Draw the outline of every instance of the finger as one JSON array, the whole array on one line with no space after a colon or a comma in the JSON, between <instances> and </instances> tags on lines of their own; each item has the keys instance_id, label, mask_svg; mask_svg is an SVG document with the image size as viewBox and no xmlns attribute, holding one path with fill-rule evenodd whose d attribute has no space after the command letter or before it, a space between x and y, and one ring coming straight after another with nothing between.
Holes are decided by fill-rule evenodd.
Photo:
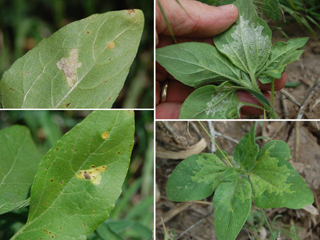
<instances>
[{"instance_id":1,"label":"finger","mask_svg":"<svg viewBox=\"0 0 320 240\"><path fill-rule=\"evenodd\" d=\"M164 67L162 67L157 61L156 64L156 80L160 82L166 80L168 76L168 74Z\"/></svg>"},{"instance_id":2,"label":"finger","mask_svg":"<svg viewBox=\"0 0 320 240\"><path fill-rule=\"evenodd\" d=\"M249 93L245 91L240 90L236 92L239 99L241 102L245 102L257 105L262 107L262 104L255 98ZM249 106L242 106L241 109L241 113L244 115L263 115L263 111L259 109ZM264 96L269 99L270 99L270 93L268 92L263 92Z\"/></svg>"},{"instance_id":3,"label":"finger","mask_svg":"<svg viewBox=\"0 0 320 240\"><path fill-rule=\"evenodd\" d=\"M157 106L160 102L160 93L161 89L160 84L157 80L156 85L156 104Z\"/></svg>"},{"instance_id":4,"label":"finger","mask_svg":"<svg viewBox=\"0 0 320 240\"><path fill-rule=\"evenodd\" d=\"M173 102L169 103L167 102L165 103L159 104L156 108L156 118L159 119L178 119L179 117L180 111L182 104L183 103L177 103Z\"/></svg>"},{"instance_id":5,"label":"finger","mask_svg":"<svg viewBox=\"0 0 320 240\"><path fill-rule=\"evenodd\" d=\"M212 37L206 38L200 38L182 37L176 37L176 39L177 43L192 42L201 42L208 43L212 45L214 45ZM163 35L163 34L159 36L157 47L158 48L174 44L172 37L168 35Z\"/></svg>"},{"instance_id":6,"label":"finger","mask_svg":"<svg viewBox=\"0 0 320 240\"><path fill-rule=\"evenodd\" d=\"M286 72L284 72L280 79L276 79L274 83L274 90L277 91L281 90L284 87L287 80L287 77ZM267 91L271 91L271 83L267 84L263 84L258 81L258 84L261 90Z\"/></svg>"},{"instance_id":7,"label":"finger","mask_svg":"<svg viewBox=\"0 0 320 240\"><path fill-rule=\"evenodd\" d=\"M167 102L179 102L183 103L186 98L194 91L194 88L190 87L185 85L180 82L173 80L172 80L168 82L167 98Z\"/></svg>"},{"instance_id":8,"label":"finger","mask_svg":"<svg viewBox=\"0 0 320 240\"><path fill-rule=\"evenodd\" d=\"M168 0L159 0L170 24L175 36L189 36L202 38L207 37L211 37L224 31L230 27L236 20L238 16L238 9L232 4L219 7L211 6L192 0L179 0L182 6L182 8L176 1ZM162 34L171 35L167 27L158 5L157 3L156 12L156 29L158 34Z\"/></svg>"}]
</instances>

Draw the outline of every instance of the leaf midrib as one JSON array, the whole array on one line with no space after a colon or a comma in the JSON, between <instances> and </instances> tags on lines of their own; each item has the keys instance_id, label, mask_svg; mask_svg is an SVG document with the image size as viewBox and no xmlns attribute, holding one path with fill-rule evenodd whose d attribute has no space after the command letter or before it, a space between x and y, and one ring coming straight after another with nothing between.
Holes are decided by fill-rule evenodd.
<instances>
[{"instance_id":1,"label":"leaf midrib","mask_svg":"<svg viewBox=\"0 0 320 240\"><path fill-rule=\"evenodd\" d=\"M13 240L22 233L25 233L29 231L24 231L24 230L38 219L42 217L45 213L51 209L51 206L58 200L61 195L61 194L59 194L47 209L42 212L41 214L36 217L31 221L26 223L17 233L12 239ZM96 148L94 152L91 152L83 163L78 169L79 171L85 165L87 161L91 156L93 154L103 146L104 144L108 139L107 137L101 144L100 144L98 148ZM62 193L65 188L69 185L72 178L70 178L70 179L65 185L61 192ZM117 116L115 122L115 123L118 121L119 113L120 112L117 112ZM111 135L113 128L114 130L115 125L114 123L113 126L109 134ZM82 124L80 123L78 126L79 126ZM38 202L41 202L41 198L40 201ZM53 163L53 162L54 161L50 162Z\"/></svg>"}]
</instances>

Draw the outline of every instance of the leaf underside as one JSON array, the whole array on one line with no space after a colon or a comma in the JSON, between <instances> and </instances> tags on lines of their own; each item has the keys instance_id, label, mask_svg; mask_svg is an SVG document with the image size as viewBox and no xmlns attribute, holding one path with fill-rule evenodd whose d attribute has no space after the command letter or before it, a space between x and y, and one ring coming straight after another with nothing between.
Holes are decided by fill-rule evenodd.
<instances>
[{"instance_id":1,"label":"leaf underside","mask_svg":"<svg viewBox=\"0 0 320 240\"><path fill-rule=\"evenodd\" d=\"M38 169L31 191L30 210L27 223L12 239L45 239L49 238L66 239L84 239L107 218L121 192L121 188L128 169L133 144L134 126L134 117L132 111L95 111L66 134L48 152L41 162ZM99 181L95 181L97 176L101 176ZM83 177L78 176L83 173Z\"/></svg>"},{"instance_id":2,"label":"leaf underside","mask_svg":"<svg viewBox=\"0 0 320 240\"><path fill-rule=\"evenodd\" d=\"M30 132L26 127L16 125L0 131L0 209L0 214L25 206L30 201L26 200L40 161L42 157L38 151L31 137Z\"/></svg>"},{"instance_id":3,"label":"leaf underside","mask_svg":"<svg viewBox=\"0 0 320 240\"><path fill-rule=\"evenodd\" d=\"M182 119L232 119L240 117L240 108L242 105L239 100L237 96L236 89L228 88L224 88L227 84L221 84L220 86L210 85L205 86L197 89L192 93L188 97L184 102L181 108L179 118Z\"/></svg>"},{"instance_id":4,"label":"leaf underside","mask_svg":"<svg viewBox=\"0 0 320 240\"><path fill-rule=\"evenodd\" d=\"M226 31L214 38L214 42L219 51L229 58L233 64L251 76L255 74L266 62L269 56L271 49L271 38L272 32L266 23L258 17L251 0L239 0L234 2L239 11L239 17L234 25Z\"/></svg>"},{"instance_id":5,"label":"leaf underside","mask_svg":"<svg viewBox=\"0 0 320 240\"><path fill-rule=\"evenodd\" d=\"M228 82L252 94L262 105L270 117L277 118L275 111L267 98L263 96L256 82L258 78L262 84L270 83L273 80L281 77L287 64L297 60L304 50L297 50L306 43L309 38L299 38L290 40L288 43L278 43L271 47L271 39L272 33L266 22L259 18L251 0L238 0L233 2L237 7L239 11L239 16L237 20L231 27L221 34L214 37L214 46L206 43L190 42L172 45L157 49L156 57L158 62L175 78L186 85L197 88L199 88L188 97L182 107L180 114L180 118L212 119L218 118L222 119L231 118L239 118L239 112L237 109L242 106L235 94L231 94L232 90L219 91L219 94L211 94L212 102L212 107L208 106L210 98L209 87L206 95L204 85L213 83L218 84ZM264 6L264 11L271 11L270 8L274 9L278 9L274 14L278 14L280 10L277 6L279 1L265 1Z\"/></svg>"},{"instance_id":6,"label":"leaf underside","mask_svg":"<svg viewBox=\"0 0 320 240\"><path fill-rule=\"evenodd\" d=\"M141 10L125 10L93 15L85 19L71 23L53 34L50 38L42 40L36 47L14 63L12 67L2 76L0 87L2 98L2 104L4 108L110 108L116 99L123 85L138 49L144 23L144 18Z\"/></svg>"}]
</instances>

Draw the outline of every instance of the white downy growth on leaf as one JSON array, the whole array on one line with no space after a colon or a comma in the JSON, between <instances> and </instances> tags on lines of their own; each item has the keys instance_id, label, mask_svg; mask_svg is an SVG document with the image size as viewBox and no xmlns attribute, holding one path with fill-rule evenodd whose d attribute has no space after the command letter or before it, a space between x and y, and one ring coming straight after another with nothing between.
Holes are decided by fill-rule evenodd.
<instances>
[{"instance_id":1,"label":"white downy growth on leaf","mask_svg":"<svg viewBox=\"0 0 320 240\"><path fill-rule=\"evenodd\" d=\"M225 105L227 102L228 101L224 99L224 96L227 94L223 91L217 94L213 95L211 101L207 103L208 108L209 109L205 111L207 116L212 115L210 116L214 116L217 112L224 111L225 107ZM224 100L221 100L222 99Z\"/></svg>"},{"instance_id":2,"label":"white downy growth on leaf","mask_svg":"<svg viewBox=\"0 0 320 240\"><path fill-rule=\"evenodd\" d=\"M227 44L222 45L223 49L227 54L231 58L239 58L245 57L246 65L245 67L249 67L248 71L253 70L250 66L254 66L258 64L259 58L264 57L271 45L271 43L268 36L263 36L262 32L264 28L262 25L257 24L257 26L253 23L249 24L249 20L244 20L243 16L240 16L240 24L236 28L236 29L231 35L234 41ZM246 36L244 41L242 36Z\"/></svg>"},{"instance_id":3,"label":"white downy growth on leaf","mask_svg":"<svg viewBox=\"0 0 320 240\"><path fill-rule=\"evenodd\" d=\"M73 87L74 85L78 80L77 72L77 68L80 68L82 64L83 63L78 62L78 51L75 49L71 49L69 58L63 58L57 62L57 67L61 70L63 70L67 80L69 87Z\"/></svg>"}]
</instances>

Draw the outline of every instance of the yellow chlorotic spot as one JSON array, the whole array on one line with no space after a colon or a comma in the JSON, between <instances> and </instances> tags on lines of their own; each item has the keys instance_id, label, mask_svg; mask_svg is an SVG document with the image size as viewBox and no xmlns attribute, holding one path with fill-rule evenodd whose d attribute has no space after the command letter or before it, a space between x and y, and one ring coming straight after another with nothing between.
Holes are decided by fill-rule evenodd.
<instances>
[{"instance_id":1,"label":"yellow chlorotic spot","mask_svg":"<svg viewBox=\"0 0 320 240\"><path fill-rule=\"evenodd\" d=\"M107 166L103 165L98 167L94 167L93 164L90 169L86 170L82 170L77 172L75 176L80 179L90 180L94 185L99 185L101 181L101 173L107 170Z\"/></svg>"},{"instance_id":2,"label":"yellow chlorotic spot","mask_svg":"<svg viewBox=\"0 0 320 240\"><path fill-rule=\"evenodd\" d=\"M109 132L105 131L106 132L103 132L101 136L103 140L104 139L107 139L109 136Z\"/></svg>"},{"instance_id":3,"label":"yellow chlorotic spot","mask_svg":"<svg viewBox=\"0 0 320 240\"><path fill-rule=\"evenodd\" d=\"M109 50L110 49L113 49L115 47L115 43L114 42L110 42L108 45Z\"/></svg>"}]
</instances>

